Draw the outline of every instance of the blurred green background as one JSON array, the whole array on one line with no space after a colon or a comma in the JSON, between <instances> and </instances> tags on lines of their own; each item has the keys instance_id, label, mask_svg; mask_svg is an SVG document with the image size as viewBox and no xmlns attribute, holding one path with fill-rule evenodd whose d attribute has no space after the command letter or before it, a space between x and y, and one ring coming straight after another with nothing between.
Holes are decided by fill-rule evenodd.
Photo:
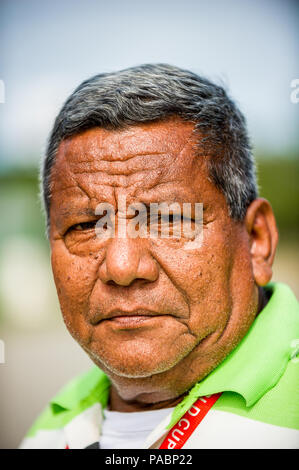
<instances>
[{"instance_id":1,"label":"blurred green background","mask_svg":"<svg viewBox=\"0 0 299 470\"><path fill-rule=\"evenodd\" d=\"M299 78L298 50L299 46L299 4L294 0L226 0L212 0L208 2L201 0L154 0L150 2L111 0L44 0L0 0L0 79L5 86L5 97L0 97L0 335L5 347L5 362L0 365L0 448L16 448L29 426L47 403L68 380L91 366L90 360L68 333L62 321L51 271L48 244L45 235L45 225L38 193L38 163L55 116L66 98L79 83L97 73L108 72L147 62L165 62L186 68L221 83L227 88L246 116L256 155L260 193L271 202L278 222L280 240L274 265L274 279L288 283L299 299L299 105L290 100L292 79Z\"/></svg>"}]
</instances>

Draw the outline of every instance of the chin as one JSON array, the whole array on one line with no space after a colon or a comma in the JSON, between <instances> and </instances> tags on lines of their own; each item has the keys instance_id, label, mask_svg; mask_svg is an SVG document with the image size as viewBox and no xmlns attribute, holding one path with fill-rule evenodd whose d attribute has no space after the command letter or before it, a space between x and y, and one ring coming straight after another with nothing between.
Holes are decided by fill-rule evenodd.
<instances>
[{"instance_id":1,"label":"chin","mask_svg":"<svg viewBox=\"0 0 299 470\"><path fill-rule=\"evenodd\" d=\"M108 375L111 374L126 378L146 378L156 374L165 372L173 367L180 359L167 356L154 354L125 354L120 351L112 356L107 354L103 354L103 351L99 352L89 350L88 353L92 361Z\"/></svg>"}]
</instances>

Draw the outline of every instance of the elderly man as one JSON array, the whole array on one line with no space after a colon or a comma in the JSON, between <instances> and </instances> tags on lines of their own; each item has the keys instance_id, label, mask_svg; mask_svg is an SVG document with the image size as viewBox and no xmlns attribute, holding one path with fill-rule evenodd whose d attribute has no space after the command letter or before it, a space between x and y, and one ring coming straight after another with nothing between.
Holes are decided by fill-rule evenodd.
<instances>
[{"instance_id":1,"label":"elderly man","mask_svg":"<svg viewBox=\"0 0 299 470\"><path fill-rule=\"evenodd\" d=\"M43 170L43 190L51 249L53 271L62 313L68 330L95 364L94 368L65 387L50 403L21 444L22 448L190 448L270 448L299 447L298 365L294 350L299 338L299 308L295 297L286 285L269 283L278 235L270 202L258 197L253 160L243 116L222 88L186 70L163 64L140 66L114 73L98 75L82 83L67 100L57 118L50 138Z\"/></svg>"}]
</instances>

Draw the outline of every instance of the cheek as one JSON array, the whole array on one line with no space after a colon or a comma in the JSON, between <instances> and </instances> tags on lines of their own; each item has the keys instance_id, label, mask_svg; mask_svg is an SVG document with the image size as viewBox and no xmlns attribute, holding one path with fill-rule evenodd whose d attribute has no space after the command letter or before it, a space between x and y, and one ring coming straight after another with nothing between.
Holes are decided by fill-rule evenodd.
<instances>
[{"instance_id":1,"label":"cheek","mask_svg":"<svg viewBox=\"0 0 299 470\"><path fill-rule=\"evenodd\" d=\"M208 263L201 264L201 274L199 279L194 280L193 288L190 294L190 321L189 326L195 335L201 334L208 335L216 331L221 332L226 325L231 313L233 302L230 289L230 280L231 272L229 260L222 260L221 266L215 266L214 255L210 254L207 258Z\"/></svg>"},{"instance_id":2,"label":"cheek","mask_svg":"<svg viewBox=\"0 0 299 470\"><path fill-rule=\"evenodd\" d=\"M199 260L200 275L198 279L194 278L193 285L189 292L191 313L189 327L196 335L204 331L208 334L215 331L214 339L218 338L228 326L238 331L247 331L248 325L252 320L252 312L256 309L254 285L250 255L246 239L240 236L234 241L233 234L228 242L224 237L223 243L212 246L204 252L201 262Z\"/></svg>"},{"instance_id":3,"label":"cheek","mask_svg":"<svg viewBox=\"0 0 299 470\"><path fill-rule=\"evenodd\" d=\"M190 251L182 249L172 250L167 250L167 255L162 258L162 253L161 246L157 249L156 256L159 257L158 250L161 254L161 259L160 263L163 264L163 268L177 288L183 293L189 306L189 315L188 325L190 329L198 338L202 338L216 330L222 330L225 326L232 308L232 300L230 288L230 281L232 273L233 260L234 254L232 249L231 242L227 243L224 235L216 237L210 236L207 232L201 249Z\"/></svg>"},{"instance_id":4,"label":"cheek","mask_svg":"<svg viewBox=\"0 0 299 470\"><path fill-rule=\"evenodd\" d=\"M77 330L82 330L83 320L87 317L89 298L97 278L98 267L100 262L100 254L82 257L70 254L61 240L57 240L52 247L52 254L51 258L53 273L57 291L61 309L66 325L74 336Z\"/></svg>"}]
</instances>

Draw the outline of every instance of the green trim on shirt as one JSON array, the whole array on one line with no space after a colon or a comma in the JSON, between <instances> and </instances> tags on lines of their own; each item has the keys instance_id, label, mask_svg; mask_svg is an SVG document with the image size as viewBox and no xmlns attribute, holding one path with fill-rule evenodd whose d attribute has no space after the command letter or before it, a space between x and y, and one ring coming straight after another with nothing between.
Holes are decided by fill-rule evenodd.
<instances>
[{"instance_id":1,"label":"green trim on shirt","mask_svg":"<svg viewBox=\"0 0 299 470\"><path fill-rule=\"evenodd\" d=\"M96 403L100 403L103 408L106 408L109 396L110 382L107 376L97 367L94 367L86 373L74 379L65 386L52 400L27 433L27 437L31 437L35 435L37 431L43 429L50 430L62 428L76 416Z\"/></svg>"},{"instance_id":2,"label":"green trim on shirt","mask_svg":"<svg viewBox=\"0 0 299 470\"><path fill-rule=\"evenodd\" d=\"M299 430L299 364L295 363L289 362L285 372L275 387L271 389L253 405L249 407L246 406L245 401L241 395L231 392L224 393L218 400L213 407L213 409L233 413L251 419L278 426Z\"/></svg>"},{"instance_id":3,"label":"green trim on shirt","mask_svg":"<svg viewBox=\"0 0 299 470\"><path fill-rule=\"evenodd\" d=\"M177 405L173 412L168 428L172 427L184 414L200 396L208 395L219 392L225 392L213 407L220 410L227 411L261 421L287 427L299 429L299 399L294 395L298 389L299 363L289 362L292 352L292 340L299 338L299 305L294 295L289 287L280 283L272 283L265 287L272 292L270 300L254 321L246 335L239 344L220 365L213 370L206 378L194 386L184 400ZM31 437L40 429L57 429L63 427L76 416L95 403L101 403L102 407L106 407L108 401L110 382L107 376L97 367L93 367L90 371L73 380L57 395L53 398L46 409L34 424L26 436Z\"/></svg>"}]
</instances>

